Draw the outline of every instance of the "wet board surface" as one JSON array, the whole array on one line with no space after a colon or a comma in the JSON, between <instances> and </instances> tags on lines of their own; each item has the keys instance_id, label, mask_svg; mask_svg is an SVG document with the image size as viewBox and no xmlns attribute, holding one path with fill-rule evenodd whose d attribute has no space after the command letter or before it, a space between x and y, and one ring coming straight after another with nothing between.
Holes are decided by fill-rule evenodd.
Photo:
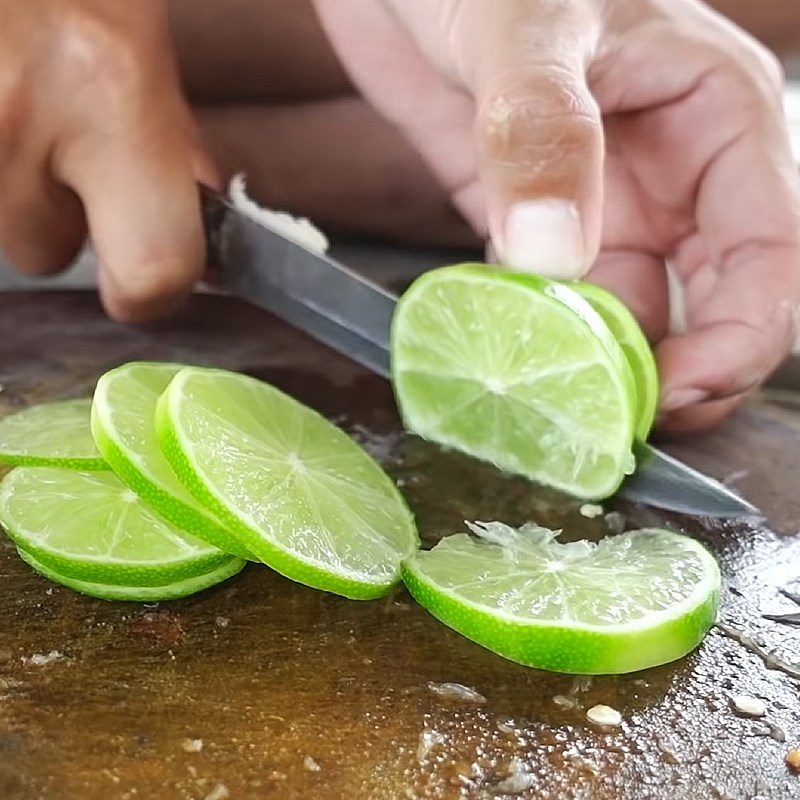
<instances>
[{"instance_id":1,"label":"wet board surface","mask_svg":"<svg viewBox=\"0 0 800 800\"><path fill-rule=\"evenodd\" d=\"M189 599L152 607L96 601L55 586L31 572L4 539L0 545L0 796L6 800L198 800L454 798L800 798L800 779L783 762L789 747L800 746L800 680L788 674L800 659L800 631L761 619L761 613L794 610L777 590L800 577L800 415L761 403L747 409L712 435L669 446L673 453L715 476L729 478L768 513L774 529L702 524L620 504L627 528L660 523L684 529L712 546L728 579L721 622L697 652L673 664L627 676L583 679L531 670L502 660L443 627L400 590L384 599L363 604L310 590L255 565L219 587ZM578 513L578 503L400 434L389 386L263 313L228 298L198 296L180 319L154 328L129 328L107 321L90 293L49 292L0 295L0 414L48 399L89 395L99 373L128 359L159 359L233 367L268 380L339 421L387 465L415 510L424 542L463 529L464 518L564 526L567 537L599 537L620 518L587 520ZM586 709L601 702L623 713L622 728L603 730L586 721ZM762 719L741 718L731 708L731 697L740 693L764 699L769 711ZM433 691L442 683L460 683L478 694L448 697Z\"/></svg>"}]
</instances>

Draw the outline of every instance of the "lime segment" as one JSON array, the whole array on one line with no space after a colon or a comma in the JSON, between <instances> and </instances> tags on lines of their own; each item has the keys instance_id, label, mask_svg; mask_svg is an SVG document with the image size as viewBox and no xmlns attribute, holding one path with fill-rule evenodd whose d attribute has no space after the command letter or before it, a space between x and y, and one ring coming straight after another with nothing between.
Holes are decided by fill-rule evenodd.
<instances>
[{"instance_id":1,"label":"lime segment","mask_svg":"<svg viewBox=\"0 0 800 800\"><path fill-rule=\"evenodd\" d=\"M587 300L602 318L620 345L631 369L637 394L637 402L635 431L638 439L646 441L654 422L659 400L659 378L656 363L650 346L634 316L616 296L596 285L582 282L573 282L568 285Z\"/></svg>"},{"instance_id":2,"label":"lime segment","mask_svg":"<svg viewBox=\"0 0 800 800\"><path fill-rule=\"evenodd\" d=\"M132 362L110 371L101 377L96 388L92 410L92 432L99 449L108 463L123 482L140 496L167 521L226 552L245 558L252 557L226 528L189 493L175 475L161 451L155 434L154 421L157 400L182 366L166 363Z\"/></svg>"},{"instance_id":3,"label":"lime segment","mask_svg":"<svg viewBox=\"0 0 800 800\"><path fill-rule=\"evenodd\" d=\"M323 417L274 388L249 377L218 370L187 368L176 375L158 404L156 419L162 449L175 471L192 493L221 519L249 551L277 571L298 582L357 599L384 595L399 578L401 561L419 546L413 519L397 489L378 464L347 435Z\"/></svg>"},{"instance_id":4,"label":"lime segment","mask_svg":"<svg viewBox=\"0 0 800 800\"><path fill-rule=\"evenodd\" d=\"M162 586L125 586L102 584L82 581L62 575L46 566L25 550L18 548L18 555L36 571L51 581L83 594L106 600L140 602L155 602L173 600L191 595L211 587L237 574L246 565L244 560L233 557L206 573Z\"/></svg>"},{"instance_id":5,"label":"lime segment","mask_svg":"<svg viewBox=\"0 0 800 800\"><path fill-rule=\"evenodd\" d=\"M496 522L469 525L476 537L461 533L444 539L431 550L418 552L404 564L404 580L413 596L437 618L470 639L507 658L532 667L570 673L603 674L631 672L675 660L696 647L715 620L720 594L720 572L712 555L695 540L666 530L646 529L607 538L596 544L585 541L563 544L556 541L557 532L529 524L517 530Z\"/></svg>"},{"instance_id":6,"label":"lime segment","mask_svg":"<svg viewBox=\"0 0 800 800\"><path fill-rule=\"evenodd\" d=\"M78 399L62 401L34 406L15 413L0 420L0 461L15 465L42 466L53 466L86 470L107 470L108 466L98 451L92 438L89 425L91 400Z\"/></svg>"},{"instance_id":7,"label":"lime segment","mask_svg":"<svg viewBox=\"0 0 800 800\"><path fill-rule=\"evenodd\" d=\"M399 301L392 327L392 369L395 392L406 426L414 433L488 461L509 472L517 473L581 497L600 499L613 493L633 466L631 451L636 398L632 375L622 352L604 322L586 301L566 286L532 275L519 275L475 264L434 270L420 277Z\"/></svg>"},{"instance_id":8,"label":"lime segment","mask_svg":"<svg viewBox=\"0 0 800 800\"><path fill-rule=\"evenodd\" d=\"M183 580L212 570L229 560L229 556L218 549L183 532L163 520L152 511L111 472L80 472L49 467L22 467L11 471L0 484L0 521L14 542L51 570L66 577L97 583L136 586L161 585Z\"/></svg>"}]
</instances>

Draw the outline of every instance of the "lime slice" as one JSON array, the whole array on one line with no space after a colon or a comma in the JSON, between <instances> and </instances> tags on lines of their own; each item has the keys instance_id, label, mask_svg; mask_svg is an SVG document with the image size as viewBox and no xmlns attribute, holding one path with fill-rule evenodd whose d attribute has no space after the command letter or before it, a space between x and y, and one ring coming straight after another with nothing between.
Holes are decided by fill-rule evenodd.
<instances>
[{"instance_id":1,"label":"lime slice","mask_svg":"<svg viewBox=\"0 0 800 800\"><path fill-rule=\"evenodd\" d=\"M219 370L186 368L175 377L159 402L156 419L163 452L191 492L220 518L249 551L278 572L298 582L354 598L365 599L385 594L399 579L401 561L415 550L419 543L412 516L393 483L376 462L347 435L317 413L270 386L248 377Z\"/></svg>"},{"instance_id":2,"label":"lime slice","mask_svg":"<svg viewBox=\"0 0 800 800\"><path fill-rule=\"evenodd\" d=\"M11 471L0 484L0 522L18 547L23 548L48 568L66 577L97 583L134 586L156 586L179 581L205 573L227 562L230 557L218 549L183 532L163 520L152 511L111 472L80 472L49 467L22 467Z\"/></svg>"},{"instance_id":3,"label":"lime slice","mask_svg":"<svg viewBox=\"0 0 800 800\"><path fill-rule=\"evenodd\" d=\"M637 395L637 403L635 432L638 439L646 441L654 422L659 400L659 378L656 364L651 348L636 319L624 304L613 294L595 285L582 282L573 282L568 285L587 300L602 318L620 345L631 369Z\"/></svg>"},{"instance_id":4,"label":"lime slice","mask_svg":"<svg viewBox=\"0 0 800 800\"><path fill-rule=\"evenodd\" d=\"M581 497L599 499L611 495L634 465L631 450L636 399L632 376L623 354L604 322L586 301L566 286L532 275L520 275L480 265L464 265L431 271L417 280L399 301L392 325L392 369L395 392L406 426L415 433L495 464L506 471L517 473Z\"/></svg>"},{"instance_id":5,"label":"lime slice","mask_svg":"<svg viewBox=\"0 0 800 800\"><path fill-rule=\"evenodd\" d=\"M182 365L164 363L132 362L110 371L101 377L96 388L92 410L92 431L99 450L119 478L142 498L167 521L226 552L245 558L251 557L231 533L189 493L175 475L160 449L154 429L154 419L157 400Z\"/></svg>"},{"instance_id":6,"label":"lime slice","mask_svg":"<svg viewBox=\"0 0 800 800\"><path fill-rule=\"evenodd\" d=\"M52 466L86 470L107 470L108 466L98 451L92 438L89 425L91 399L76 399L56 402L34 406L13 414L0 420L0 461L15 465L40 466Z\"/></svg>"},{"instance_id":7,"label":"lime slice","mask_svg":"<svg viewBox=\"0 0 800 800\"><path fill-rule=\"evenodd\" d=\"M528 523L518 530L495 522L469 525L478 538L461 533L444 539L430 551L417 553L405 563L403 579L415 599L441 621L477 643L509 659L531 667L571 673L594 674L625 673L672 661L694 649L714 622L720 598L720 574L714 557L695 540L666 530L645 529L603 539L598 544L582 541L562 544L556 541L557 532Z\"/></svg>"},{"instance_id":8,"label":"lime slice","mask_svg":"<svg viewBox=\"0 0 800 800\"><path fill-rule=\"evenodd\" d=\"M209 572L162 586L124 586L104 584L82 581L62 575L41 563L33 555L18 547L18 555L36 571L51 581L60 584L83 594L107 600L145 602L157 602L182 598L209 588L237 574L246 565L244 560L232 557Z\"/></svg>"}]
</instances>

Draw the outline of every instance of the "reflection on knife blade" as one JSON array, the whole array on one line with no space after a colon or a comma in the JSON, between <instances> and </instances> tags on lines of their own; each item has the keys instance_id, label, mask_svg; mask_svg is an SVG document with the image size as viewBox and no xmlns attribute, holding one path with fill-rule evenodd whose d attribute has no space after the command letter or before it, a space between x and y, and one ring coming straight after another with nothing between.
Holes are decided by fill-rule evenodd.
<instances>
[{"instance_id":1,"label":"reflection on knife blade","mask_svg":"<svg viewBox=\"0 0 800 800\"><path fill-rule=\"evenodd\" d=\"M397 298L386 290L328 257L307 249L241 213L221 195L203 187L203 204L211 259L227 285L241 297L271 312L375 373L389 377L389 332ZM638 443L636 447L637 471L624 482L619 494L633 501L686 514L722 518L761 517L758 509L721 484L649 445Z\"/></svg>"}]
</instances>

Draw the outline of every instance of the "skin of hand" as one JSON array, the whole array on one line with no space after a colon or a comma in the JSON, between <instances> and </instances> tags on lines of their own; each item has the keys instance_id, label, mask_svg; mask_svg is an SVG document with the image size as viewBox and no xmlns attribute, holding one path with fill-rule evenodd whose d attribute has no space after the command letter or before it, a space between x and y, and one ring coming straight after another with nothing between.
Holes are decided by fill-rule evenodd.
<instances>
[{"instance_id":1,"label":"skin of hand","mask_svg":"<svg viewBox=\"0 0 800 800\"><path fill-rule=\"evenodd\" d=\"M375 106L410 138L477 232L489 233L499 257L510 267L571 279L585 275L618 293L635 313L655 347L663 384L662 424L675 430L699 430L719 421L781 361L795 335L800 294L800 179L792 157L782 113L782 74L776 59L763 47L698 0L394 0L314 0L322 22L350 76ZM685 289L689 329L669 336L665 262L673 264Z\"/></svg>"},{"instance_id":2,"label":"skin of hand","mask_svg":"<svg viewBox=\"0 0 800 800\"><path fill-rule=\"evenodd\" d=\"M17 269L32 274L48 274L67 266L80 246L88 229L98 257L100 292L110 315L125 321L143 320L169 311L201 276L205 257L196 181L216 182L215 172L203 150L180 89L172 54L166 5L156 0L138 0L132 3L109 0L0 0L0 186L0 250Z\"/></svg>"}]
</instances>

